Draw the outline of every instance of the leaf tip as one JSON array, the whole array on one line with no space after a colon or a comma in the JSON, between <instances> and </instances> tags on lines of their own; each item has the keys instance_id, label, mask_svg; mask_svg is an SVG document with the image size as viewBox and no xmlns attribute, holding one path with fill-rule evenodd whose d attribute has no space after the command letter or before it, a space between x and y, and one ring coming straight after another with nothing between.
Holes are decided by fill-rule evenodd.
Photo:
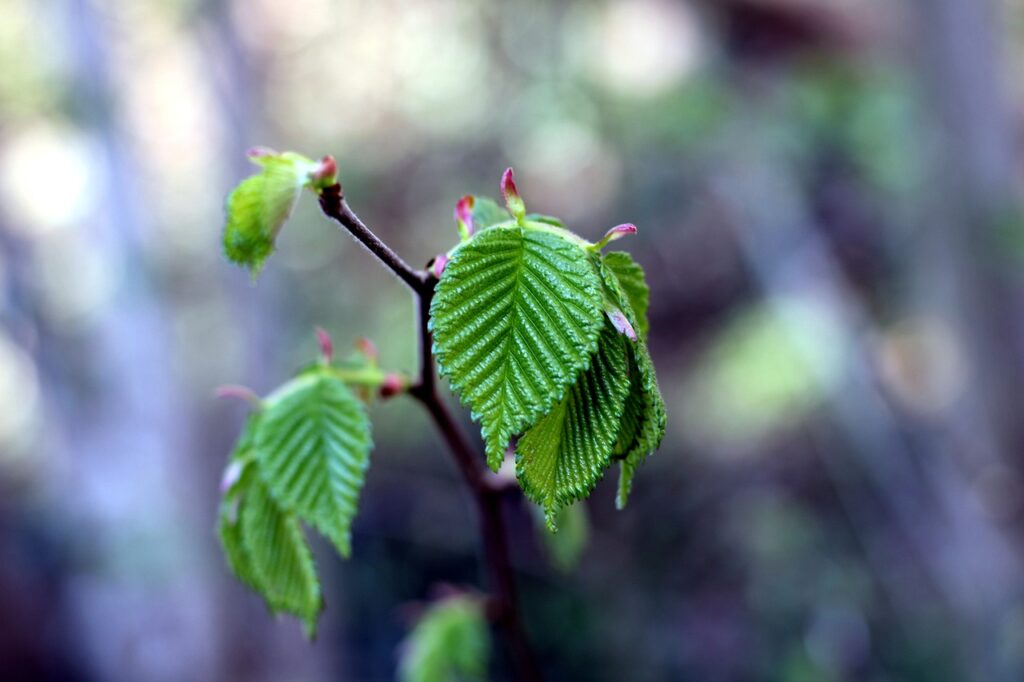
<instances>
[{"instance_id":1,"label":"leaf tip","mask_svg":"<svg viewBox=\"0 0 1024 682\"><path fill-rule=\"evenodd\" d=\"M238 460L232 460L225 469L222 475L220 486L220 493L226 493L240 480L245 464Z\"/></svg>"},{"instance_id":2,"label":"leaf tip","mask_svg":"<svg viewBox=\"0 0 1024 682\"><path fill-rule=\"evenodd\" d=\"M606 311L607 317L618 332L624 335L632 341L637 341L637 335L632 325L623 312L617 308Z\"/></svg>"},{"instance_id":3,"label":"leaf tip","mask_svg":"<svg viewBox=\"0 0 1024 682\"><path fill-rule=\"evenodd\" d=\"M259 410L262 406L262 399L251 389L245 386L237 385L223 385L214 388L214 396L219 399L235 399L242 400L250 404L254 408Z\"/></svg>"},{"instance_id":4,"label":"leaf tip","mask_svg":"<svg viewBox=\"0 0 1024 682\"><path fill-rule=\"evenodd\" d=\"M449 261L449 257L444 253L440 253L432 260L431 271L434 277L439 280L442 276L443 272Z\"/></svg>"},{"instance_id":5,"label":"leaf tip","mask_svg":"<svg viewBox=\"0 0 1024 682\"><path fill-rule=\"evenodd\" d=\"M554 534L558 532L558 529L556 521L558 510L556 507L546 507L544 513L545 526L550 533Z\"/></svg>"},{"instance_id":6,"label":"leaf tip","mask_svg":"<svg viewBox=\"0 0 1024 682\"><path fill-rule=\"evenodd\" d=\"M277 156L278 152L268 147L262 146L254 146L247 150L246 155L249 159L256 163L260 163L256 160L266 157L273 156Z\"/></svg>"}]
</instances>

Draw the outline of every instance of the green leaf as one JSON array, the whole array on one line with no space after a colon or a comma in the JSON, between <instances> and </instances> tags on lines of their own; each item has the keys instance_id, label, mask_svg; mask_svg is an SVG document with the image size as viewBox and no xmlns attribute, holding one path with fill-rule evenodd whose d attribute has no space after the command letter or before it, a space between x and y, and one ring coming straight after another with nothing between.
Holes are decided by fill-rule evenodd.
<instances>
[{"instance_id":1,"label":"green leaf","mask_svg":"<svg viewBox=\"0 0 1024 682\"><path fill-rule=\"evenodd\" d=\"M248 487L252 474L250 470L247 476L234 485L232 489L226 492L221 502L218 517L217 532L230 569L240 580L255 590L262 592L262 584L254 568L243 543L241 526L238 522L239 511L242 498L242 489Z\"/></svg>"},{"instance_id":2,"label":"green leaf","mask_svg":"<svg viewBox=\"0 0 1024 682\"><path fill-rule=\"evenodd\" d=\"M653 364L646 346L642 341L634 345L634 352L630 369L632 381L623 416L623 428L614 454L621 458L619 486L616 501L617 508L621 509L626 506L637 467L660 446L666 427L666 414L665 407L656 378Z\"/></svg>"},{"instance_id":3,"label":"green leaf","mask_svg":"<svg viewBox=\"0 0 1024 682\"><path fill-rule=\"evenodd\" d=\"M613 452L613 457L620 460L620 476L616 505L620 510L626 506L636 470L640 463L660 446L666 427L666 411L657 380L653 363L643 335L637 341L629 344L632 352L629 362L630 387L621 416L621 427ZM646 312L647 302L647 291L642 272L627 255L612 253L600 258L595 264L603 283L606 302L621 309L635 329L642 328L636 312L637 307ZM624 273L625 281L619 279L617 271ZM609 265L609 256L615 256Z\"/></svg>"},{"instance_id":4,"label":"green leaf","mask_svg":"<svg viewBox=\"0 0 1024 682\"><path fill-rule=\"evenodd\" d=\"M316 162L295 153L262 153L249 158L262 168L261 172L242 181L229 195L226 202L226 221L223 234L223 247L226 257L231 261L249 268L253 274L257 274L268 256L273 252L275 240L284 223L290 215L303 187L310 180L309 175L318 167Z\"/></svg>"},{"instance_id":5,"label":"green leaf","mask_svg":"<svg viewBox=\"0 0 1024 682\"><path fill-rule=\"evenodd\" d=\"M486 676L490 647L487 625L481 602L477 599L467 596L455 596L436 603L429 608L403 643L398 678L403 682L451 682L457 680L483 680Z\"/></svg>"},{"instance_id":6,"label":"green leaf","mask_svg":"<svg viewBox=\"0 0 1024 682\"><path fill-rule=\"evenodd\" d=\"M531 426L561 400L581 370L589 364L603 324L601 284L586 254L579 246L556 234L517 226L486 229L455 251L437 287L430 311L436 355L441 373L449 378L453 389L481 424L489 466L497 471L511 436Z\"/></svg>"},{"instance_id":7,"label":"green leaf","mask_svg":"<svg viewBox=\"0 0 1024 682\"><path fill-rule=\"evenodd\" d=\"M647 316L649 304L649 290L642 267L634 261L628 252L612 252L603 256L603 263L614 275L634 313L640 335L645 338L649 328Z\"/></svg>"},{"instance_id":8,"label":"green leaf","mask_svg":"<svg viewBox=\"0 0 1024 682\"><path fill-rule=\"evenodd\" d=\"M620 421L630 384L628 369L629 342L610 323L606 323L600 337L598 349L589 368L582 373L565 398L521 437L517 446L517 474L525 495L545 508L549 526L555 529L555 514L560 507L587 496L602 476L610 461L620 428Z\"/></svg>"},{"instance_id":9,"label":"green leaf","mask_svg":"<svg viewBox=\"0 0 1024 682\"><path fill-rule=\"evenodd\" d=\"M325 367L306 372L265 398L261 422L256 434L256 453L264 480L283 507L296 513L330 539L344 557L350 555L350 531L369 460L369 451L372 445L368 420L363 406L343 381Z\"/></svg>"},{"instance_id":10,"label":"green leaf","mask_svg":"<svg viewBox=\"0 0 1024 682\"><path fill-rule=\"evenodd\" d=\"M308 637L315 637L317 617L324 606L311 553L297 518L283 510L274 500L256 471L257 463L250 458L243 460L232 460L243 467L241 475L226 493L221 505L218 526L218 533L230 567L237 577L262 595L270 611L291 613L303 620Z\"/></svg>"},{"instance_id":11,"label":"green leaf","mask_svg":"<svg viewBox=\"0 0 1024 682\"><path fill-rule=\"evenodd\" d=\"M590 524L586 504L578 503L561 508L557 513L554 522L559 531L551 533L545 513L538 507L533 507L536 511L537 529L551 563L561 572L567 574L575 570L588 543L590 532Z\"/></svg>"},{"instance_id":12,"label":"green leaf","mask_svg":"<svg viewBox=\"0 0 1024 682\"><path fill-rule=\"evenodd\" d=\"M491 198L482 196L474 196L473 211L472 209L474 230L478 232L498 224L508 222L512 220L511 216L504 208Z\"/></svg>"},{"instance_id":13,"label":"green leaf","mask_svg":"<svg viewBox=\"0 0 1024 682\"><path fill-rule=\"evenodd\" d=\"M272 611L293 613L304 621L307 635L312 638L315 634L317 617L323 605L320 589L311 552L297 518L280 507L271 495L267 487L258 476L253 476L251 485L244 495L240 509L238 523L241 528L241 541L251 562L251 566L261 585L261 592Z\"/></svg>"},{"instance_id":14,"label":"green leaf","mask_svg":"<svg viewBox=\"0 0 1024 682\"><path fill-rule=\"evenodd\" d=\"M565 228L565 223L556 217L535 213L526 214L525 219L526 222L533 222L542 223L561 228Z\"/></svg>"}]
</instances>

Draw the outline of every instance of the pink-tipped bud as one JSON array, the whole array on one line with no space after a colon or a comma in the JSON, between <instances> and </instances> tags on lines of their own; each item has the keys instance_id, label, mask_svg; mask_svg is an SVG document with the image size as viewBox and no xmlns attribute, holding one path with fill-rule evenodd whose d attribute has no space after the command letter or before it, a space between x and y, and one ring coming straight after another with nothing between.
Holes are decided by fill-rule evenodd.
<instances>
[{"instance_id":1,"label":"pink-tipped bud","mask_svg":"<svg viewBox=\"0 0 1024 682\"><path fill-rule=\"evenodd\" d=\"M525 204L520 195L514 180L513 168L509 167L503 174L500 185L506 204L508 210L517 220L521 220L525 215Z\"/></svg>"},{"instance_id":2,"label":"pink-tipped bud","mask_svg":"<svg viewBox=\"0 0 1024 682\"><path fill-rule=\"evenodd\" d=\"M245 401L255 408L259 408L262 402L260 397L251 389L247 387L238 385L225 385L215 388L214 393L215 397L222 399L236 399Z\"/></svg>"},{"instance_id":3,"label":"pink-tipped bud","mask_svg":"<svg viewBox=\"0 0 1024 682\"><path fill-rule=\"evenodd\" d=\"M613 241L629 235L637 234L637 229L635 225L630 223L621 224L610 229L605 236L609 241Z\"/></svg>"},{"instance_id":4,"label":"pink-tipped bud","mask_svg":"<svg viewBox=\"0 0 1024 682\"><path fill-rule=\"evenodd\" d=\"M457 203L454 210L454 216L463 238L467 238L474 233L473 211L475 200L472 195L465 195Z\"/></svg>"},{"instance_id":5,"label":"pink-tipped bud","mask_svg":"<svg viewBox=\"0 0 1024 682\"><path fill-rule=\"evenodd\" d=\"M637 336L633 327L622 311L617 309L613 309L606 312L609 319L617 331L633 341L637 341Z\"/></svg>"},{"instance_id":6,"label":"pink-tipped bud","mask_svg":"<svg viewBox=\"0 0 1024 682\"><path fill-rule=\"evenodd\" d=\"M333 361L334 351L334 347L332 339L328 332L321 327L317 326L314 331L321 351L321 355L326 363L329 363Z\"/></svg>"},{"instance_id":7,"label":"pink-tipped bud","mask_svg":"<svg viewBox=\"0 0 1024 682\"><path fill-rule=\"evenodd\" d=\"M322 189L337 183L337 165L335 159L330 155L326 155L320 159L315 168L309 174L309 179L315 189Z\"/></svg>"},{"instance_id":8,"label":"pink-tipped bud","mask_svg":"<svg viewBox=\"0 0 1024 682\"><path fill-rule=\"evenodd\" d=\"M232 460L228 465L223 472L220 484L220 492L225 493L235 485L241 477L244 468L244 464L236 460Z\"/></svg>"},{"instance_id":9,"label":"pink-tipped bud","mask_svg":"<svg viewBox=\"0 0 1024 682\"><path fill-rule=\"evenodd\" d=\"M375 344L369 339L365 337L359 337L356 341L356 348L359 353L363 355L370 364L376 365L379 359L379 352Z\"/></svg>"},{"instance_id":10,"label":"pink-tipped bud","mask_svg":"<svg viewBox=\"0 0 1024 682\"><path fill-rule=\"evenodd\" d=\"M432 273L436 279L440 279L443 273L443 272L449 261L447 254L443 253L437 255L432 262L431 269Z\"/></svg>"},{"instance_id":11,"label":"pink-tipped bud","mask_svg":"<svg viewBox=\"0 0 1024 682\"><path fill-rule=\"evenodd\" d=\"M394 396L404 391L406 387L406 383L401 375L392 372L387 374L384 379L379 388L379 394L382 399L386 399Z\"/></svg>"},{"instance_id":12,"label":"pink-tipped bud","mask_svg":"<svg viewBox=\"0 0 1024 682\"><path fill-rule=\"evenodd\" d=\"M608 230L602 239L594 246L598 249L602 248L609 243L627 236L632 235L637 233L637 229L635 225L631 223L624 223L616 226Z\"/></svg>"}]
</instances>

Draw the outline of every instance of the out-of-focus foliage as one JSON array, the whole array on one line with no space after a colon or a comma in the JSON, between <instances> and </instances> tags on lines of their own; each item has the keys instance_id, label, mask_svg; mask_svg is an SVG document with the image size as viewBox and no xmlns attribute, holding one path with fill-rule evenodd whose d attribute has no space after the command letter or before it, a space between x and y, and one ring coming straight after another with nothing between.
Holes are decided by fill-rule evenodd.
<instances>
[{"instance_id":1,"label":"out-of-focus foliage","mask_svg":"<svg viewBox=\"0 0 1024 682\"><path fill-rule=\"evenodd\" d=\"M403 642L399 676L402 682L438 682L482 680L486 677L490 646L489 635L481 601L471 596L453 596L431 604L415 625L407 639Z\"/></svg>"},{"instance_id":2,"label":"out-of-focus foliage","mask_svg":"<svg viewBox=\"0 0 1024 682\"><path fill-rule=\"evenodd\" d=\"M570 574L575 571L587 546L590 534L590 523L586 505L581 502L560 508L552 520L558 531L554 533L549 531L547 515L538 507L538 533L551 563L561 572Z\"/></svg>"}]
</instances>

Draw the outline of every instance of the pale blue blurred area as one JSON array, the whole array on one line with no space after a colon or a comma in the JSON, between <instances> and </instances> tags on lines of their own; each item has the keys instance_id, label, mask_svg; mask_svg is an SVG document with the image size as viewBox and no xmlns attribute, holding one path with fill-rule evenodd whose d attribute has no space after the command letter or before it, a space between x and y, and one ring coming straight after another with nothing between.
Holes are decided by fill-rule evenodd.
<instances>
[{"instance_id":1,"label":"pale blue blurred area","mask_svg":"<svg viewBox=\"0 0 1024 682\"><path fill-rule=\"evenodd\" d=\"M296 622L272 619L256 597L229 576L213 532L221 470L244 416L245 406L213 400L216 385L245 384L265 394L315 355L314 324L328 329L341 350L367 335L389 369L414 368L413 314L408 293L304 197L258 282L223 260L219 247L223 198L249 171L245 150L257 144L337 158L348 201L380 236L417 267L458 240L451 209L463 193L497 195L500 172L511 165L530 209L560 217L589 240L622 221L636 223L640 234L620 243L646 268L652 289L651 346L670 416L663 448L640 469L629 507L614 511L614 471L589 501L590 541L574 574L550 567L526 502L514 496L507 505L527 624L550 680L1015 680L1024 677L1022 577L1024 406L1024 221L1020 210L1024 3L1014 0L644 0L501 3L464 0L4 0L0 5L0 680L392 680L411 602L426 600L437 584L478 585L476 526L461 484L423 414L403 399L372 408L376 446L348 563L316 544L328 605L317 642L306 643Z\"/></svg>"}]
</instances>

